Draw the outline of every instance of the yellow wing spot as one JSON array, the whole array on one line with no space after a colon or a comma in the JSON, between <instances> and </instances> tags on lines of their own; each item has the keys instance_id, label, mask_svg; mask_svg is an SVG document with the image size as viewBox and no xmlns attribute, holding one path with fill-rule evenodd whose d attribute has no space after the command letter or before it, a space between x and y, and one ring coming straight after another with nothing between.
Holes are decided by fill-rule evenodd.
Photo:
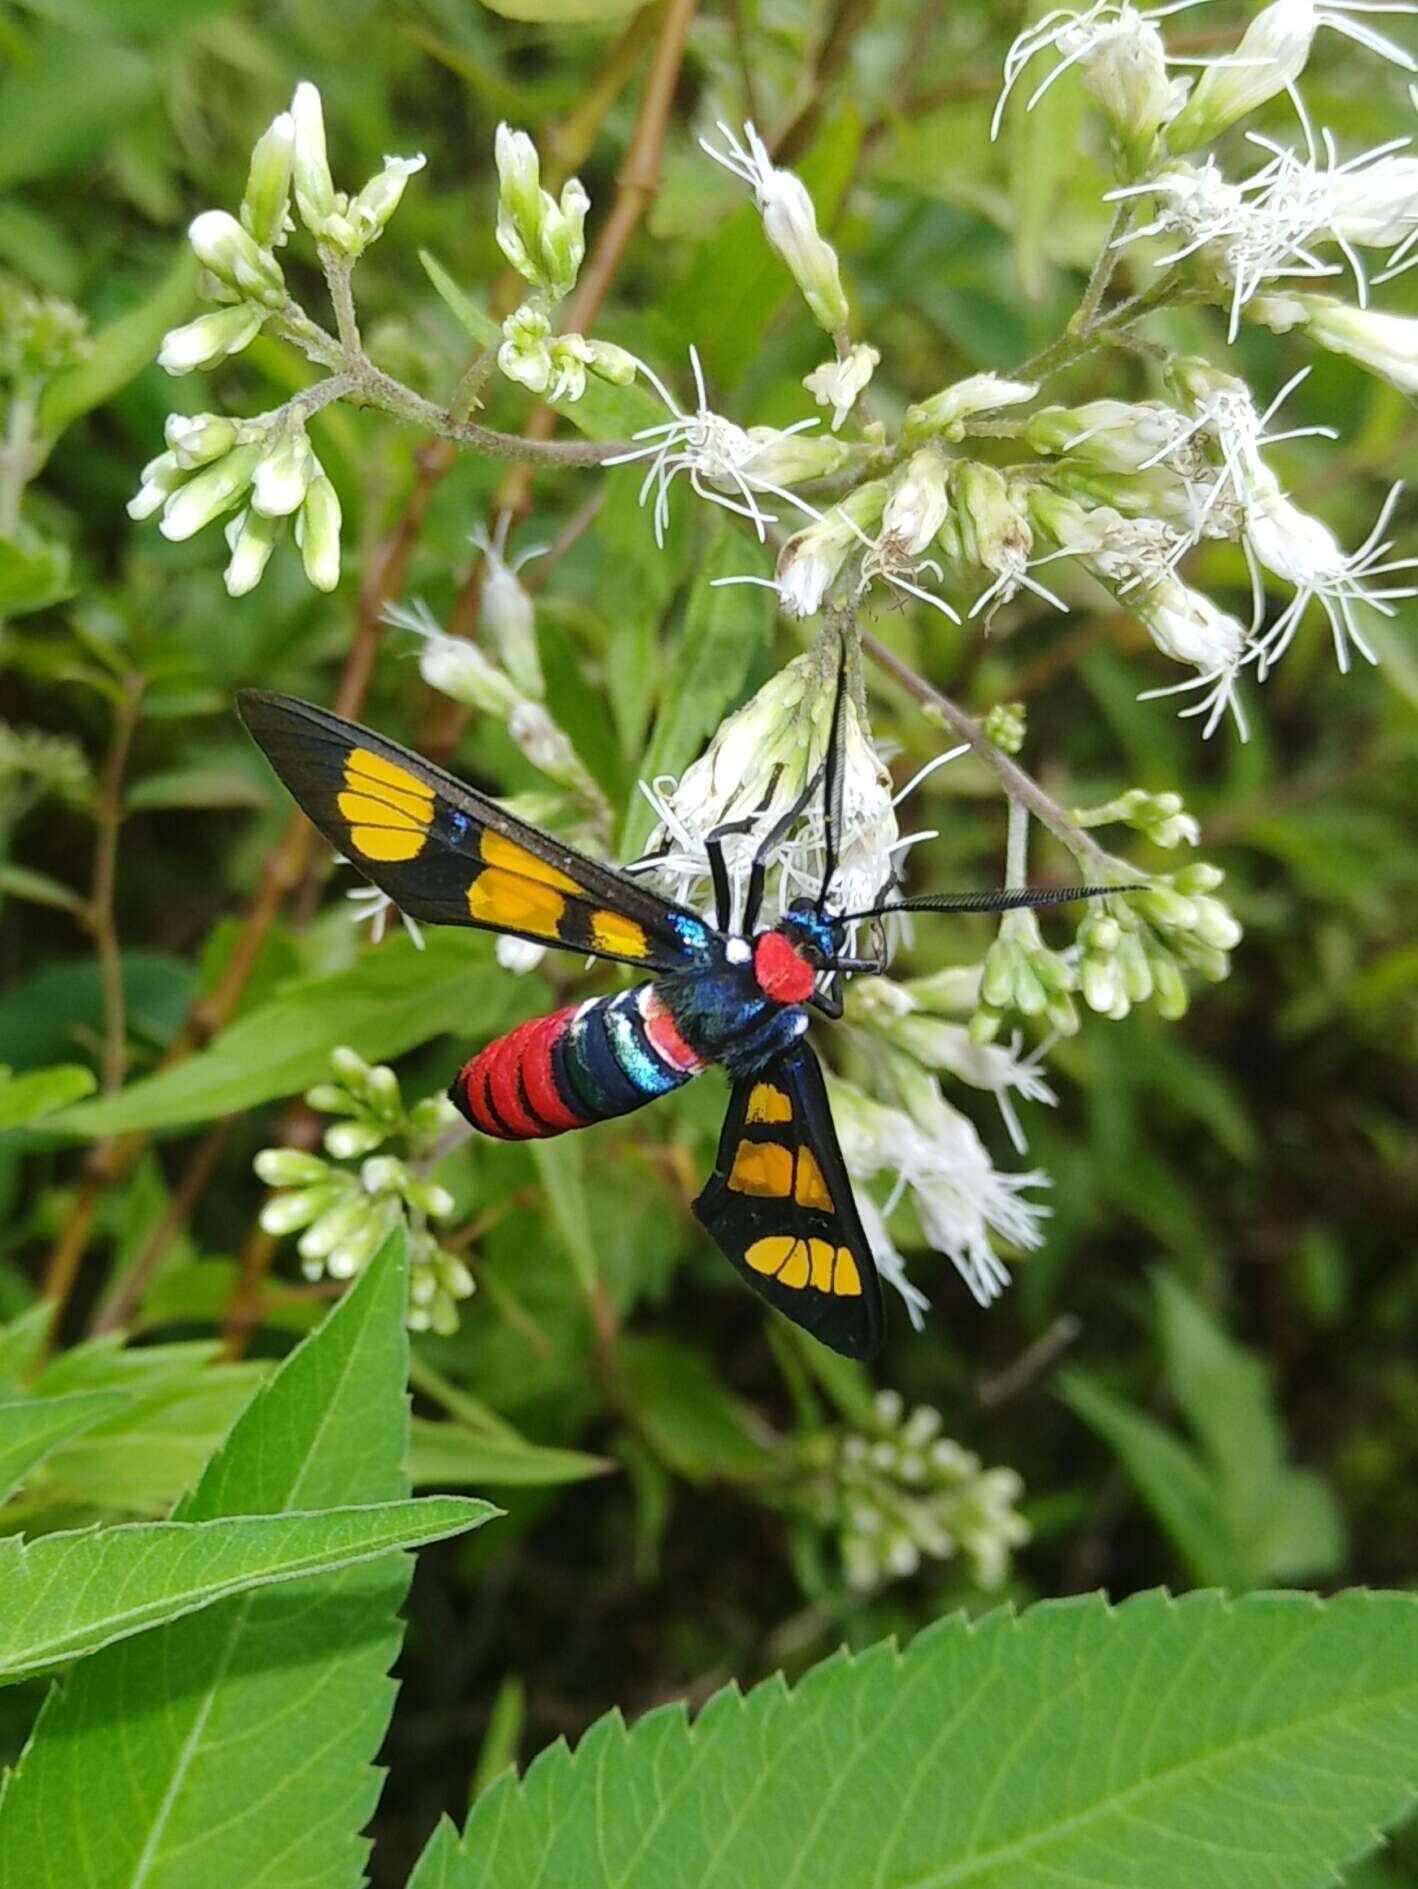
<instances>
[{"instance_id":1,"label":"yellow wing spot","mask_svg":"<svg viewBox=\"0 0 1418 1889\"><path fill-rule=\"evenodd\" d=\"M838 1247L836 1257L836 1264L832 1290L836 1296L862 1296L862 1287L860 1273L852 1253L846 1247Z\"/></svg>"},{"instance_id":2,"label":"yellow wing spot","mask_svg":"<svg viewBox=\"0 0 1418 1889\"><path fill-rule=\"evenodd\" d=\"M433 807L433 789L406 769L366 749L355 748L347 756L345 770L346 786L380 789L407 796L418 803L418 816L426 823L431 822Z\"/></svg>"},{"instance_id":3,"label":"yellow wing spot","mask_svg":"<svg viewBox=\"0 0 1418 1889\"><path fill-rule=\"evenodd\" d=\"M770 1276L777 1275L798 1243L791 1236L774 1235L761 1238L750 1245L746 1250L744 1256L746 1262L754 1271Z\"/></svg>"},{"instance_id":4,"label":"yellow wing spot","mask_svg":"<svg viewBox=\"0 0 1418 1889\"><path fill-rule=\"evenodd\" d=\"M566 905L561 893L549 886L531 881L509 871L488 867L471 882L467 895L470 914L475 922L503 929L527 933L540 937L555 937Z\"/></svg>"},{"instance_id":5,"label":"yellow wing spot","mask_svg":"<svg viewBox=\"0 0 1418 1889\"><path fill-rule=\"evenodd\" d=\"M803 1145L798 1154L795 1188L795 1199L800 1205L830 1213L834 1211L834 1204L819 1165L811 1149Z\"/></svg>"},{"instance_id":6,"label":"yellow wing spot","mask_svg":"<svg viewBox=\"0 0 1418 1889\"><path fill-rule=\"evenodd\" d=\"M487 865L564 892L579 893L582 889L577 882L522 846L499 833L489 830L482 833L480 841L481 856Z\"/></svg>"},{"instance_id":7,"label":"yellow wing spot","mask_svg":"<svg viewBox=\"0 0 1418 1889\"><path fill-rule=\"evenodd\" d=\"M746 1116L747 1123L772 1122L789 1122L792 1118L792 1107L788 1096L780 1089L769 1083L761 1082L754 1085L750 1093Z\"/></svg>"},{"instance_id":8,"label":"yellow wing spot","mask_svg":"<svg viewBox=\"0 0 1418 1889\"><path fill-rule=\"evenodd\" d=\"M727 1184L730 1189L746 1195L764 1198L786 1198L792 1187L793 1158L790 1150L780 1145L743 1140L738 1146Z\"/></svg>"},{"instance_id":9,"label":"yellow wing spot","mask_svg":"<svg viewBox=\"0 0 1418 1889\"><path fill-rule=\"evenodd\" d=\"M643 927L635 921L620 914L606 910L594 912L591 921L592 940L596 949L631 958L643 958L649 954L649 942Z\"/></svg>"},{"instance_id":10,"label":"yellow wing spot","mask_svg":"<svg viewBox=\"0 0 1418 1889\"><path fill-rule=\"evenodd\" d=\"M400 827L378 826L355 826L350 829L349 844L360 859L382 863L396 863L412 861L419 855L425 843L425 836L421 831Z\"/></svg>"},{"instance_id":11,"label":"yellow wing spot","mask_svg":"<svg viewBox=\"0 0 1418 1889\"><path fill-rule=\"evenodd\" d=\"M835 1254L834 1246L829 1241L814 1238L809 1241L811 1264L811 1284L814 1290L826 1293L832 1292L833 1265Z\"/></svg>"},{"instance_id":12,"label":"yellow wing spot","mask_svg":"<svg viewBox=\"0 0 1418 1889\"><path fill-rule=\"evenodd\" d=\"M410 815L404 808L359 792L345 791L337 795L337 806L343 817L352 825L373 824L421 834L425 831L427 822Z\"/></svg>"},{"instance_id":13,"label":"yellow wing spot","mask_svg":"<svg viewBox=\"0 0 1418 1889\"><path fill-rule=\"evenodd\" d=\"M810 1264L807 1244L801 1240L797 1240L786 1263L777 1275L777 1280L780 1285L796 1290L807 1286L810 1273Z\"/></svg>"}]
</instances>

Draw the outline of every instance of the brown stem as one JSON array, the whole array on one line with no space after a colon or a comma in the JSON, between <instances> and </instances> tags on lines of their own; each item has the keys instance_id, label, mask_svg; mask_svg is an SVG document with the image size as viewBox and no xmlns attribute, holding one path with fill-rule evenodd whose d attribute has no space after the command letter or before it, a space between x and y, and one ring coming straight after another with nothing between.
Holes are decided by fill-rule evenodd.
<instances>
[{"instance_id":1,"label":"brown stem","mask_svg":"<svg viewBox=\"0 0 1418 1889\"><path fill-rule=\"evenodd\" d=\"M775 163L781 166L791 165L807 147L815 130L830 89L845 66L855 39L870 15L875 0L839 0L812 69L807 96L802 106L772 142L771 149Z\"/></svg>"},{"instance_id":2,"label":"brown stem","mask_svg":"<svg viewBox=\"0 0 1418 1889\"><path fill-rule=\"evenodd\" d=\"M918 674L870 633L861 632L861 645L874 662L972 748L995 773L1009 799L1023 806L1088 870L1104 882L1111 877L1114 863L1108 854L1070 820L1064 811L1029 774L985 736L978 721Z\"/></svg>"},{"instance_id":3,"label":"brown stem","mask_svg":"<svg viewBox=\"0 0 1418 1889\"><path fill-rule=\"evenodd\" d=\"M147 1291L174 1239L178 1236L206 1186L239 1118L231 1115L213 1125L202 1138L186 1167L163 1215L131 1266L96 1310L90 1322L90 1334L96 1336L126 1328Z\"/></svg>"},{"instance_id":4,"label":"brown stem","mask_svg":"<svg viewBox=\"0 0 1418 1889\"><path fill-rule=\"evenodd\" d=\"M103 772L96 815L97 833L90 898L85 921L94 939L99 962L103 1010L102 1087L106 1094L121 1088L126 1062L126 1022L120 945L115 922L114 905L118 843L124 817L123 798L124 772L138 716L138 705L144 684L140 678L129 678L116 710L110 745Z\"/></svg>"},{"instance_id":5,"label":"brown stem","mask_svg":"<svg viewBox=\"0 0 1418 1889\"><path fill-rule=\"evenodd\" d=\"M629 240L658 191L666 131L690 27L699 0L667 0L660 36L648 73L634 135L617 180L617 192L593 250L582 269L575 292L566 304L562 324L568 332L585 333L592 327L623 260ZM525 461L508 475L499 498L499 509L525 511L531 474ZM527 441L546 440L557 418L552 408L540 404L530 415L523 434ZM602 449L602 458L625 449L613 446Z\"/></svg>"}]
</instances>

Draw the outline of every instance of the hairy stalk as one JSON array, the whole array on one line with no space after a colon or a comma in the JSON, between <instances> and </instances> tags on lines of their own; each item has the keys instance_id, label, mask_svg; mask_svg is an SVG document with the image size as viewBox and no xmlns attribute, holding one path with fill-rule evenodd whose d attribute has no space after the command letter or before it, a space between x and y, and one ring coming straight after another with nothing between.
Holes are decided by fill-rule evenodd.
<instances>
[{"instance_id":1,"label":"hairy stalk","mask_svg":"<svg viewBox=\"0 0 1418 1889\"><path fill-rule=\"evenodd\" d=\"M862 631L861 646L874 662L972 748L992 768L1009 800L1027 809L1074 857L1086 874L1104 880L1113 875L1117 863L1085 832L1076 826L1040 784L984 735L977 720L928 682L870 633Z\"/></svg>"}]
</instances>

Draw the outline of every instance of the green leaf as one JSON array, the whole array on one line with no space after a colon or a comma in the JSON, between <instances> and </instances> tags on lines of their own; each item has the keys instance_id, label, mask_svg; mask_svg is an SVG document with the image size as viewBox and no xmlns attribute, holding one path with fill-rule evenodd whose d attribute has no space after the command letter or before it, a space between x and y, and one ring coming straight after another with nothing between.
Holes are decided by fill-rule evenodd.
<instances>
[{"instance_id":1,"label":"green leaf","mask_svg":"<svg viewBox=\"0 0 1418 1889\"><path fill-rule=\"evenodd\" d=\"M1222 1517L1217 1482L1195 1453L1154 1418L1104 1388L1091 1374L1076 1370L1062 1374L1058 1385L1065 1404L1110 1447L1172 1541L1192 1577L1202 1584L1230 1587L1251 1586L1250 1569Z\"/></svg>"},{"instance_id":2,"label":"green leaf","mask_svg":"<svg viewBox=\"0 0 1418 1889\"><path fill-rule=\"evenodd\" d=\"M31 529L21 525L12 536L0 537L0 616L12 618L48 608L72 594L70 555L67 546L56 540L44 538Z\"/></svg>"},{"instance_id":3,"label":"green leaf","mask_svg":"<svg viewBox=\"0 0 1418 1889\"><path fill-rule=\"evenodd\" d=\"M407 1557L390 1559L237 1597L92 1657L51 1696L0 1803L0 1884L34 1889L94 1883L92 1858L103 1856L103 1888L186 1889L192 1884L261 1883L261 1889L352 1889L361 1880L366 1847L356 1835L375 1806L379 1780L372 1766L394 1699L387 1672L401 1639L396 1616L411 1572ZM397 1234L252 1403L177 1514L185 1522L393 1501L407 1494L406 1269L402 1234ZM112 1765L114 1727L123 1727L125 1762Z\"/></svg>"},{"instance_id":4,"label":"green leaf","mask_svg":"<svg viewBox=\"0 0 1418 1889\"><path fill-rule=\"evenodd\" d=\"M583 1145L570 1136L531 1142L531 1150L544 1191L548 1216L569 1259L580 1290L589 1297L595 1290L599 1270L587 1202Z\"/></svg>"},{"instance_id":5,"label":"green leaf","mask_svg":"<svg viewBox=\"0 0 1418 1889\"><path fill-rule=\"evenodd\" d=\"M71 170L100 146L139 109L157 85L157 70L149 59L127 47L93 34L50 30L36 37L24 62L14 62L0 83L0 192L35 178L57 176Z\"/></svg>"},{"instance_id":6,"label":"green leaf","mask_svg":"<svg viewBox=\"0 0 1418 1889\"><path fill-rule=\"evenodd\" d=\"M663 774L679 775L742 692L754 657L765 646L773 617L773 593L756 585L715 586L715 578L743 574L767 575L772 566L766 552L749 537L714 518L709 544L697 570L684 622L669 661L660 709L640 775L649 782ZM638 793L629 804L621 843L623 856L629 857L640 851L654 824L654 812Z\"/></svg>"},{"instance_id":7,"label":"green leaf","mask_svg":"<svg viewBox=\"0 0 1418 1889\"><path fill-rule=\"evenodd\" d=\"M608 1473L615 1466L604 1459L577 1451L538 1445L516 1435L510 1438L479 1431L458 1423L414 1418L411 1425L410 1471L414 1486L493 1487L543 1487L575 1482Z\"/></svg>"},{"instance_id":8,"label":"green leaf","mask_svg":"<svg viewBox=\"0 0 1418 1889\"><path fill-rule=\"evenodd\" d=\"M40 1355L54 1312L53 1302L41 1298L0 1329L0 1390L9 1391L17 1389Z\"/></svg>"},{"instance_id":9,"label":"green leaf","mask_svg":"<svg viewBox=\"0 0 1418 1889\"><path fill-rule=\"evenodd\" d=\"M647 1713L629 1730L617 1715L599 1721L573 1754L560 1744L538 1758L523 1781L500 1780L473 1807L461 1843L448 1823L437 1829L409 1889L666 1889L797 1889L806 1884L876 1884L898 1889L1141 1889L1316 1889L1412 1803L1418 1774L1418 1599L1408 1595L1254 1596L1233 1604L1208 1593L1175 1600L1148 1592L1113 1609L1097 1596L937 1624L900 1654L892 1643L825 1661L791 1691L776 1677L743 1698L733 1687L715 1695L691 1727L679 1705Z\"/></svg>"},{"instance_id":10,"label":"green leaf","mask_svg":"<svg viewBox=\"0 0 1418 1889\"><path fill-rule=\"evenodd\" d=\"M88 908L85 900L68 886L46 874L34 871L10 860L0 865L0 895L11 897L64 910L81 917L86 916Z\"/></svg>"},{"instance_id":11,"label":"green leaf","mask_svg":"<svg viewBox=\"0 0 1418 1889\"><path fill-rule=\"evenodd\" d=\"M643 5L643 0L481 0L489 10L505 18L545 25L558 25L592 23L612 23L623 19Z\"/></svg>"},{"instance_id":12,"label":"green leaf","mask_svg":"<svg viewBox=\"0 0 1418 1889\"><path fill-rule=\"evenodd\" d=\"M646 1338L624 1338L616 1351L623 1392L637 1425L663 1460L688 1480L703 1482L727 1476L743 1479L772 1473L776 1462L760 1422L723 1387L698 1352L670 1341Z\"/></svg>"},{"instance_id":13,"label":"green leaf","mask_svg":"<svg viewBox=\"0 0 1418 1889\"><path fill-rule=\"evenodd\" d=\"M434 1496L305 1514L221 1518L207 1521L130 1523L99 1530L53 1533L28 1544L11 1537L0 1541L0 1681L28 1676L261 1585L354 1565L397 1550L467 1531L496 1513L489 1504L462 1497Z\"/></svg>"},{"instance_id":14,"label":"green leaf","mask_svg":"<svg viewBox=\"0 0 1418 1889\"><path fill-rule=\"evenodd\" d=\"M69 1105L92 1092L97 1085L92 1071L83 1065L59 1065L17 1076L7 1069L0 1069L0 1131L21 1126Z\"/></svg>"},{"instance_id":15,"label":"green leaf","mask_svg":"<svg viewBox=\"0 0 1418 1889\"><path fill-rule=\"evenodd\" d=\"M183 320L192 307L198 270L196 258L185 240L170 268L147 298L108 324L94 338L85 359L47 383L39 404L39 427L47 439L54 440L83 415L108 401L154 360L165 332Z\"/></svg>"},{"instance_id":16,"label":"green leaf","mask_svg":"<svg viewBox=\"0 0 1418 1889\"><path fill-rule=\"evenodd\" d=\"M249 774L236 766L224 767L209 764L164 769L136 780L125 795L128 810L137 811L175 808L185 810L240 807L263 808L270 802L264 787Z\"/></svg>"},{"instance_id":17,"label":"green leaf","mask_svg":"<svg viewBox=\"0 0 1418 1889\"><path fill-rule=\"evenodd\" d=\"M206 1050L173 1067L129 1085L120 1095L79 1105L52 1120L47 1126L83 1136L100 1136L200 1122L303 1090L326 1074L331 1047L349 1043L369 1061L385 1060L448 1030L465 1029L472 1018L489 1036L511 1020L528 997L467 938L434 932L421 954L407 937L395 938L362 956L352 969L327 976L302 978L285 985L277 997L238 1018Z\"/></svg>"},{"instance_id":18,"label":"green leaf","mask_svg":"<svg viewBox=\"0 0 1418 1889\"><path fill-rule=\"evenodd\" d=\"M468 336L483 347L497 347L502 339L502 331L498 323L485 313L458 285L441 263L427 249L419 249L419 260L433 287Z\"/></svg>"},{"instance_id":19,"label":"green leaf","mask_svg":"<svg viewBox=\"0 0 1418 1889\"><path fill-rule=\"evenodd\" d=\"M50 1399L30 1398L0 1403L0 1502L4 1501L61 1441L94 1423L126 1401L120 1393L92 1392Z\"/></svg>"}]
</instances>

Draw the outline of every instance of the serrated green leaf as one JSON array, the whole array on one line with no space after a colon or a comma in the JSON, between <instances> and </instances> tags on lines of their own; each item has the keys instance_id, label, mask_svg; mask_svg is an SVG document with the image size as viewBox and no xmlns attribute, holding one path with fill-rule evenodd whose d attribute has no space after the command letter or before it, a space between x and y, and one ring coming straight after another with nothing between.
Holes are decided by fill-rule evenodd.
<instances>
[{"instance_id":1,"label":"serrated green leaf","mask_svg":"<svg viewBox=\"0 0 1418 1889\"><path fill-rule=\"evenodd\" d=\"M467 1531L496 1513L489 1505L467 1497L434 1496L304 1514L220 1518L207 1521L130 1523L104 1529L54 1533L26 1544L12 1537L0 1541L0 1682L26 1677L256 1587L355 1565L397 1550Z\"/></svg>"},{"instance_id":2,"label":"serrated green leaf","mask_svg":"<svg viewBox=\"0 0 1418 1889\"><path fill-rule=\"evenodd\" d=\"M447 1030L465 1028L471 1018L490 1035L510 1021L527 997L466 938L434 932L420 953L407 938L392 939L362 957L352 969L329 976L303 978L287 984L275 998L238 1018L202 1052L173 1067L133 1083L119 1095L82 1104L54 1118L47 1126L83 1136L110 1135L204 1121L302 1090L325 1075L332 1046L350 1044L370 1062L386 1059Z\"/></svg>"},{"instance_id":3,"label":"serrated green leaf","mask_svg":"<svg viewBox=\"0 0 1418 1889\"><path fill-rule=\"evenodd\" d=\"M1317 1889L1411 1804L1418 1781L1418 1597L1348 1593L1324 1604L1304 1595L1255 1595L1232 1605L1210 1593L1174 1600L1149 1592L1112 1609L1098 1596L937 1624L900 1655L892 1644L827 1660L791 1691L775 1677L744 1698L732 1689L716 1694L691 1727L679 1706L646 1713L629 1731L617 1716L599 1721L573 1754L559 1744L535 1762L524 1781L497 1782L471 1811L462 1841L441 1825L411 1880L410 1889L720 1889L806 1889L806 1885L882 1885L882 1889L1143 1889Z\"/></svg>"},{"instance_id":4,"label":"serrated green leaf","mask_svg":"<svg viewBox=\"0 0 1418 1889\"><path fill-rule=\"evenodd\" d=\"M410 1470L414 1486L491 1487L540 1487L575 1482L608 1473L615 1465L602 1458L576 1451L538 1445L518 1436L509 1438L476 1430L462 1424L414 1418L411 1425Z\"/></svg>"},{"instance_id":5,"label":"serrated green leaf","mask_svg":"<svg viewBox=\"0 0 1418 1889\"><path fill-rule=\"evenodd\" d=\"M379 1777L372 1767L394 1699L387 1672L401 1640L396 1614L407 1587L411 1563L402 1556L234 1598L85 1660L47 1702L25 1754L0 1799L0 1889L189 1889L192 1884L260 1883L263 1889L356 1889L367 1848L358 1835L377 1801ZM402 1233L395 1235L316 1332L296 1349L249 1407L177 1515L183 1521L385 1502L407 1495L406 1270ZM111 1763L117 1726L123 1727L125 1763Z\"/></svg>"},{"instance_id":6,"label":"serrated green leaf","mask_svg":"<svg viewBox=\"0 0 1418 1889\"><path fill-rule=\"evenodd\" d=\"M649 747L639 772L649 782L663 774L678 775L697 754L702 743L742 693L753 657L766 644L773 613L772 593L756 585L715 586L716 578L743 574L766 575L771 568L767 553L746 534L731 529L716 518L711 524L709 545L699 563L683 626L668 661L664 690ZM629 803L621 843L624 857L639 852L654 825L654 811L640 794Z\"/></svg>"},{"instance_id":7,"label":"serrated green leaf","mask_svg":"<svg viewBox=\"0 0 1418 1889\"><path fill-rule=\"evenodd\" d=\"M126 1401L120 1392L91 1392L50 1399L30 1398L0 1403L0 1502L4 1501L59 1443L112 1412Z\"/></svg>"},{"instance_id":8,"label":"serrated green leaf","mask_svg":"<svg viewBox=\"0 0 1418 1889\"><path fill-rule=\"evenodd\" d=\"M19 1127L66 1107L92 1092L97 1085L92 1071L83 1065L59 1065L17 1076L8 1070L0 1069L0 1131Z\"/></svg>"}]
</instances>

